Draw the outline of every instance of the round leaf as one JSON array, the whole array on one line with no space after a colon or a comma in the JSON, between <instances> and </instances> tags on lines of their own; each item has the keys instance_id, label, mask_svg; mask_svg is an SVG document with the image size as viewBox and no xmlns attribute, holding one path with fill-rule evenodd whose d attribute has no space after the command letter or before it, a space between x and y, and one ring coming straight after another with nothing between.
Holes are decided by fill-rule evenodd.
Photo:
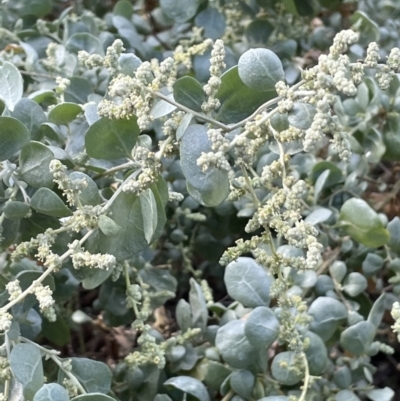
<instances>
[{"instance_id":1,"label":"round leaf","mask_svg":"<svg viewBox=\"0 0 400 401\"><path fill-rule=\"evenodd\" d=\"M22 202L16 201L12 201L6 203L3 209L4 214L7 219L14 220L18 220L26 216L30 210L30 208L28 204Z\"/></svg>"},{"instance_id":2,"label":"round leaf","mask_svg":"<svg viewBox=\"0 0 400 401\"><path fill-rule=\"evenodd\" d=\"M316 113L315 107L310 104L306 103L302 103L296 102L293 107L288 114L288 120L291 125L299 129L303 130L307 130L311 125L313 120Z\"/></svg>"},{"instance_id":3,"label":"round leaf","mask_svg":"<svg viewBox=\"0 0 400 401\"><path fill-rule=\"evenodd\" d=\"M318 376L322 374L326 367L328 362L328 356L327 349L322 339L316 334L312 332L307 332L304 338L308 340L308 346L305 351L305 354L309 364L310 374L314 376Z\"/></svg>"},{"instance_id":4,"label":"round leaf","mask_svg":"<svg viewBox=\"0 0 400 401\"><path fill-rule=\"evenodd\" d=\"M24 387L24 394L26 398L32 399L34 395L43 385L43 372L42 357L39 348L31 344L19 343L14 346L11 352L9 360L10 366L15 377Z\"/></svg>"},{"instance_id":5,"label":"round leaf","mask_svg":"<svg viewBox=\"0 0 400 401\"><path fill-rule=\"evenodd\" d=\"M245 329L245 333L247 338L252 345L256 347L269 347L278 338L280 324L274 312L269 308L261 306L254 309L246 320Z\"/></svg>"},{"instance_id":6,"label":"round leaf","mask_svg":"<svg viewBox=\"0 0 400 401\"><path fill-rule=\"evenodd\" d=\"M51 383L49 384L45 384L38 390L33 399L33 401L69 401L70 399L68 393L65 388L60 385L56 383Z\"/></svg>"},{"instance_id":7,"label":"round leaf","mask_svg":"<svg viewBox=\"0 0 400 401\"><path fill-rule=\"evenodd\" d=\"M136 142L139 133L139 129L136 117L133 117L127 121L127 119L111 120L106 118L102 118L96 121L90 126L85 135L85 147L89 156L98 159L112 160L131 156L131 152Z\"/></svg>"},{"instance_id":8,"label":"round leaf","mask_svg":"<svg viewBox=\"0 0 400 401\"><path fill-rule=\"evenodd\" d=\"M252 393L253 388L255 383L255 377L250 371L246 370L239 370L235 372L230 376L230 384L233 391L238 395L246 399L250 398Z\"/></svg>"},{"instance_id":9,"label":"round leaf","mask_svg":"<svg viewBox=\"0 0 400 401\"><path fill-rule=\"evenodd\" d=\"M329 268L329 270L331 277L339 283L341 283L341 282L347 273L347 268L346 264L342 261L335 261Z\"/></svg>"},{"instance_id":10,"label":"round leaf","mask_svg":"<svg viewBox=\"0 0 400 401\"><path fill-rule=\"evenodd\" d=\"M212 151L210 142L207 133L207 128L202 125L195 124L188 127L181 140L180 150L181 164L182 171L187 180L188 188L197 200L200 198L202 204L209 206L216 206L224 201L229 192L229 181L227 172L214 168L210 168L204 172L197 164L197 159L201 156L203 152L207 153Z\"/></svg>"},{"instance_id":11,"label":"round leaf","mask_svg":"<svg viewBox=\"0 0 400 401\"><path fill-rule=\"evenodd\" d=\"M352 297L355 297L363 292L367 287L367 279L361 274L357 272L351 272L346 278L343 284L343 289L346 293Z\"/></svg>"},{"instance_id":12,"label":"round leaf","mask_svg":"<svg viewBox=\"0 0 400 401\"><path fill-rule=\"evenodd\" d=\"M42 124L48 120L42 108L38 105L36 101L26 98L22 98L15 106L12 116L17 119L25 125L31 133L33 139L40 139L41 135L40 130L41 123Z\"/></svg>"},{"instance_id":13,"label":"round leaf","mask_svg":"<svg viewBox=\"0 0 400 401\"><path fill-rule=\"evenodd\" d=\"M209 401L210 399L209 395L206 388L202 382L192 377L186 376L176 376L178 377L173 377L164 382L164 385L168 387L172 387L192 396L199 401Z\"/></svg>"},{"instance_id":14,"label":"round leaf","mask_svg":"<svg viewBox=\"0 0 400 401\"><path fill-rule=\"evenodd\" d=\"M194 17L200 4L200 0L160 0L160 5L162 10L168 18L179 24L183 23Z\"/></svg>"},{"instance_id":15,"label":"round leaf","mask_svg":"<svg viewBox=\"0 0 400 401\"><path fill-rule=\"evenodd\" d=\"M82 108L78 104L66 102L64 103L60 103L50 110L48 117L49 121L56 124L61 125L67 125L71 122L82 112Z\"/></svg>"},{"instance_id":16,"label":"round leaf","mask_svg":"<svg viewBox=\"0 0 400 401\"><path fill-rule=\"evenodd\" d=\"M379 272L382 268L384 264L384 259L380 256L373 253L368 253L365 259L362 264L362 270L365 276L368 277L372 276Z\"/></svg>"},{"instance_id":17,"label":"round leaf","mask_svg":"<svg viewBox=\"0 0 400 401\"><path fill-rule=\"evenodd\" d=\"M375 336L376 328L372 323L365 321L361 321L352 326L349 327L341 333L340 339L340 343L343 347L345 349L355 355L360 356L366 352L371 344Z\"/></svg>"},{"instance_id":18,"label":"round leaf","mask_svg":"<svg viewBox=\"0 0 400 401\"><path fill-rule=\"evenodd\" d=\"M60 218L65 217L72 215L72 213L64 203L59 197L59 196L49 189L47 188L41 188L32 196L30 206L38 212L49 216L56 217Z\"/></svg>"},{"instance_id":19,"label":"round leaf","mask_svg":"<svg viewBox=\"0 0 400 401\"><path fill-rule=\"evenodd\" d=\"M24 124L14 118L10 117L0 117L0 162L6 160L10 158L24 146L30 142L31 137L30 133Z\"/></svg>"},{"instance_id":20,"label":"round leaf","mask_svg":"<svg viewBox=\"0 0 400 401\"><path fill-rule=\"evenodd\" d=\"M256 358L256 350L250 343L245 335L244 329L245 325L244 321L240 320L232 320L227 323L218 330L216 338L216 346L227 364L235 368L241 369L242 368L246 368L252 364Z\"/></svg>"},{"instance_id":21,"label":"round leaf","mask_svg":"<svg viewBox=\"0 0 400 401\"><path fill-rule=\"evenodd\" d=\"M351 198L344 203L341 208L338 223L346 232L354 240L370 248L377 248L386 244L389 239L389 233L383 225L378 215L364 200L356 198Z\"/></svg>"},{"instance_id":22,"label":"round leaf","mask_svg":"<svg viewBox=\"0 0 400 401\"><path fill-rule=\"evenodd\" d=\"M195 21L196 25L204 28L204 37L206 37L215 40L220 38L224 34L226 26L225 18L224 18L223 14L214 7L209 7L202 11L196 16Z\"/></svg>"},{"instance_id":23,"label":"round leaf","mask_svg":"<svg viewBox=\"0 0 400 401\"><path fill-rule=\"evenodd\" d=\"M13 111L15 106L21 98L23 94L23 81L22 76L17 67L5 60L0 68L0 99L4 101L7 107L11 111Z\"/></svg>"},{"instance_id":24,"label":"round leaf","mask_svg":"<svg viewBox=\"0 0 400 401\"><path fill-rule=\"evenodd\" d=\"M279 81L284 80L284 73L281 61L277 55L270 50L262 48L255 49L251 49L242 54L243 55L239 58L238 67L239 75L242 81L250 88L259 91L270 91L275 89L275 84Z\"/></svg>"},{"instance_id":25,"label":"round leaf","mask_svg":"<svg viewBox=\"0 0 400 401\"><path fill-rule=\"evenodd\" d=\"M66 44L66 49L77 54L80 51L85 51L90 54L96 53L101 55L104 54L103 47L101 41L95 36L89 33L85 32L76 33L69 38Z\"/></svg>"},{"instance_id":26,"label":"round leaf","mask_svg":"<svg viewBox=\"0 0 400 401\"><path fill-rule=\"evenodd\" d=\"M280 353L275 356L272 362L271 367L272 376L282 384L291 386L297 383L301 380L303 376L294 365L295 365L295 354L292 350Z\"/></svg>"},{"instance_id":27,"label":"round leaf","mask_svg":"<svg viewBox=\"0 0 400 401\"><path fill-rule=\"evenodd\" d=\"M49 169L49 164L54 158L53 152L45 145L39 142L32 141L22 148L20 154L19 159L21 178L30 185L36 188L45 187L51 188L54 185L53 180L53 175Z\"/></svg>"},{"instance_id":28,"label":"round leaf","mask_svg":"<svg viewBox=\"0 0 400 401\"><path fill-rule=\"evenodd\" d=\"M206 100L206 96L201 85L197 80L192 77L188 76L184 76L176 81L173 86L173 92L175 101L185 106L194 111L200 112L202 111L201 104Z\"/></svg>"},{"instance_id":29,"label":"round leaf","mask_svg":"<svg viewBox=\"0 0 400 401\"><path fill-rule=\"evenodd\" d=\"M111 372L107 365L101 362L96 361L85 358L70 358L72 366L71 372L79 381L83 386L88 393L96 392L104 394L108 393L110 391L111 381Z\"/></svg>"},{"instance_id":30,"label":"round leaf","mask_svg":"<svg viewBox=\"0 0 400 401\"><path fill-rule=\"evenodd\" d=\"M247 117L257 110L257 108L272 98L276 97L276 93L274 88L268 91L259 91L251 88L245 84L239 75L238 66L234 66L222 74L221 79L221 84L216 95L216 97L220 100L221 105L217 112L216 118L221 122L229 124L235 123Z\"/></svg>"},{"instance_id":31,"label":"round leaf","mask_svg":"<svg viewBox=\"0 0 400 401\"><path fill-rule=\"evenodd\" d=\"M340 322L347 318L347 309L341 302L333 298L327 297L319 297L309 306L308 314L313 317L313 321L310 324L310 330L317 334L325 341L329 339L333 334Z\"/></svg>"},{"instance_id":32,"label":"round leaf","mask_svg":"<svg viewBox=\"0 0 400 401\"><path fill-rule=\"evenodd\" d=\"M347 390L340 390L335 396L335 400L338 401L360 401L360 399L353 391Z\"/></svg>"},{"instance_id":33,"label":"round leaf","mask_svg":"<svg viewBox=\"0 0 400 401\"><path fill-rule=\"evenodd\" d=\"M229 295L234 299L240 302L247 307L268 306L270 301L269 292L272 282L272 278L260 264L256 263L254 259L247 257L239 257L237 261L228 264L225 271L224 280Z\"/></svg>"},{"instance_id":34,"label":"round leaf","mask_svg":"<svg viewBox=\"0 0 400 401\"><path fill-rule=\"evenodd\" d=\"M68 175L71 180L85 180L87 185L81 191L78 195L78 197L83 205L92 205L94 206L99 204L100 200L99 190L95 182L86 173L75 171Z\"/></svg>"}]
</instances>

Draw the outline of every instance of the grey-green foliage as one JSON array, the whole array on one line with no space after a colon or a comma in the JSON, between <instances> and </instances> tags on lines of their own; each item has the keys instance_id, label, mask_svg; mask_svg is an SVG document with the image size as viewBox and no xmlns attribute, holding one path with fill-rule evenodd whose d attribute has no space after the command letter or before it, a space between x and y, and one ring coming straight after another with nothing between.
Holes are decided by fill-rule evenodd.
<instances>
[{"instance_id":1,"label":"grey-green foliage","mask_svg":"<svg viewBox=\"0 0 400 401\"><path fill-rule=\"evenodd\" d=\"M49 0L17 0L0 4L2 19L0 39L0 333L1 391L9 393L9 400L58 401L217 401L285 401L294 396L298 401L353 400L391 401L395 388L372 386L377 352L398 352L398 345L390 330L400 333L400 312L395 312L400 293L400 221L398 217L400 104L399 53L398 4L393 0L382 2L360 0L347 9L343 0L227 1L173 0L100 2L80 2L64 9L60 2ZM358 45L349 30L339 33L344 25L360 33ZM379 45L379 65L372 60L378 53L371 41ZM387 313L393 308L394 324Z\"/></svg>"}]
</instances>

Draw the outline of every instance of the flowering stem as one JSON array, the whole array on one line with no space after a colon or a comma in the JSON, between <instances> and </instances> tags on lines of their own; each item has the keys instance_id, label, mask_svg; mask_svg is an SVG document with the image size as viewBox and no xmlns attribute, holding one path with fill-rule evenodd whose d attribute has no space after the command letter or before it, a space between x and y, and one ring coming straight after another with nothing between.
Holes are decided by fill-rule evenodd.
<instances>
[{"instance_id":1,"label":"flowering stem","mask_svg":"<svg viewBox=\"0 0 400 401\"><path fill-rule=\"evenodd\" d=\"M136 163L130 161L128 162L123 164L109 169L110 170L107 170L94 176L93 179L96 180L108 175L111 175L121 170L137 167Z\"/></svg>"},{"instance_id":2,"label":"flowering stem","mask_svg":"<svg viewBox=\"0 0 400 401\"><path fill-rule=\"evenodd\" d=\"M75 385L78 389L81 394L87 394L86 390L83 387L80 383L78 379L69 371L64 369L63 365L59 358L55 355L53 353L50 357L59 367L64 373Z\"/></svg>"},{"instance_id":3,"label":"flowering stem","mask_svg":"<svg viewBox=\"0 0 400 401\"><path fill-rule=\"evenodd\" d=\"M190 113L204 121L208 122L222 129L223 130L228 132L232 130L231 128L201 113L195 111L171 99L159 92L151 90L151 89L145 87L144 89L148 92L152 94L152 95L161 99L175 106L181 110Z\"/></svg>"},{"instance_id":4,"label":"flowering stem","mask_svg":"<svg viewBox=\"0 0 400 401\"><path fill-rule=\"evenodd\" d=\"M31 285L16 298L4 306L0 308L0 312L5 312L15 305L21 301L34 290L37 285L44 281L45 278L50 275L57 266L49 268L37 279L33 281ZM92 234L95 230L89 230L85 235L79 242L81 246ZM70 249L61 256L59 260L61 263L70 256L73 251Z\"/></svg>"},{"instance_id":5,"label":"flowering stem","mask_svg":"<svg viewBox=\"0 0 400 401\"><path fill-rule=\"evenodd\" d=\"M302 357L304 365L305 370L305 374L303 387L301 395L299 399L299 401L305 401L307 392L309 386L310 378L309 366L308 361L304 353L302 353Z\"/></svg>"},{"instance_id":6,"label":"flowering stem","mask_svg":"<svg viewBox=\"0 0 400 401\"><path fill-rule=\"evenodd\" d=\"M141 169L135 171L127 177L127 178L118 188L104 206L102 211L103 215L111 206L121 192L122 192L124 184L125 183L131 178L136 175L138 175L141 171Z\"/></svg>"}]
</instances>

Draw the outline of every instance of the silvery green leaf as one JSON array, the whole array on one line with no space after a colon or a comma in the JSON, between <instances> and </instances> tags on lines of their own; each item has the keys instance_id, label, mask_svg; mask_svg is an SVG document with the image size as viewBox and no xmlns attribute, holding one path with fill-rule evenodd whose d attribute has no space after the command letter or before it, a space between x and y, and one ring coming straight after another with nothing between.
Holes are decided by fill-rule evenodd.
<instances>
[{"instance_id":1,"label":"silvery green leaf","mask_svg":"<svg viewBox=\"0 0 400 401\"><path fill-rule=\"evenodd\" d=\"M195 78L189 76L185 76L180 78L174 83L173 88L173 94L175 101L185 106L194 111L198 112L202 112L201 106L206 100L206 96L204 91L201 85Z\"/></svg>"},{"instance_id":2,"label":"silvery green leaf","mask_svg":"<svg viewBox=\"0 0 400 401\"><path fill-rule=\"evenodd\" d=\"M387 224L387 230L389 231L390 237L388 245L394 252L396 252L400 253L400 218L396 216Z\"/></svg>"},{"instance_id":3,"label":"silvery green leaf","mask_svg":"<svg viewBox=\"0 0 400 401\"><path fill-rule=\"evenodd\" d=\"M377 214L363 199L351 198L344 203L341 208L338 222L339 226L344 228L345 232L354 240L359 242L364 245L371 248L377 248L386 244L390 238L388 230L383 225Z\"/></svg>"},{"instance_id":4,"label":"silvery green leaf","mask_svg":"<svg viewBox=\"0 0 400 401\"><path fill-rule=\"evenodd\" d=\"M276 131L281 132L285 130L289 129L289 124L288 117L287 113L283 114L279 112L275 112L270 119L270 123L271 125Z\"/></svg>"},{"instance_id":5,"label":"silvery green leaf","mask_svg":"<svg viewBox=\"0 0 400 401\"><path fill-rule=\"evenodd\" d=\"M270 50L263 48L259 48L255 49L251 49L242 54L238 63L238 71L241 79L249 88L259 91L270 91L275 89L275 84L279 81L284 80L284 73L281 61L277 55Z\"/></svg>"},{"instance_id":6,"label":"silvery green leaf","mask_svg":"<svg viewBox=\"0 0 400 401\"><path fill-rule=\"evenodd\" d=\"M99 38L87 32L78 32L71 36L68 40L66 44L66 49L71 52L77 53L80 51L85 51L90 54L96 53L104 56L104 52L102 44Z\"/></svg>"},{"instance_id":7,"label":"silvery green leaf","mask_svg":"<svg viewBox=\"0 0 400 401\"><path fill-rule=\"evenodd\" d=\"M122 73L133 77L134 76L137 69L142 63L141 59L134 54L132 53L124 53L119 57L118 62Z\"/></svg>"},{"instance_id":8,"label":"silvery green leaf","mask_svg":"<svg viewBox=\"0 0 400 401\"><path fill-rule=\"evenodd\" d=\"M245 322L241 320L232 320L219 328L216 338L216 346L226 363L235 368L244 369L253 364L255 360L257 351L256 348L251 345L245 334Z\"/></svg>"},{"instance_id":9,"label":"silvery green leaf","mask_svg":"<svg viewBox=\"0 0 400 401\"><path fill-rule=\"evenodd\" d=\"M361 356L367 351L373 340L375 336L376 328L371 322L363 321L349 327L342 332L340 338L340 343L343 348L348 351L357 356Z\"/></svg>"},{"instance_id":10,"label":"silvery green leaf","mask_svg":"<svg viewBox=\"0 0 400 401\"><path fill-rule=\"evenodd\" d=\"M49 189L44 187L37 190L31 199L30 206L36 211L49 216L61 218L64 217L71 216L72 214L71 210L67 207L59 196L55 193Z\"/></svg>"},{"instance_id":11,"label":"silvery green leaf","mask_svg":"<svg viewBox=\"0 0 400 401\"><path fill-rule=\"evenodd\" d=\"M226 266L224 278L228 293L232 298L240 302L247 307L268 306L270 301L269 290L272 284L273 280L270 274L260 265L253 259L248 257L240 257L235 261L230 263Z\"/></svg>"},{"instance_id":12,"label":"silvery green leaf","mask_svg":"<svg viewBox=\"0 0 400 401\"><path fill-rule=\"evenodd\" d=\"M68 393L64 387L56 383L52 383L48 384L45 384L38 390L33 399L33 401L69 401L70 399Z\"/></svg>"},{"instance_id":13,"label":"silvery green leaf","mask_svg":"<svg viewBox=\"0 0 400 401\"><path fill-rule=\"evenodd\" d=\"M37 102L28 98L23 98L18 101L12 113L12 117L16 118L26 126L30 132L33 139L39 140L41 136L40 129L41 124L42 124L48 120L42 108L38 104Z\"/></svg>"},{"instance_id":14,"label":"silvery green leaf","mask_svg":"<svg viewBox=\"0 0 400 401\"><path fill-rule=\"evenodd\" d=\"M94 103L88 103L85 107L85 112L84 110L85 117L89 125L91 125L100 119L101 117L99 116L97 111L98 105Z\"/></svg>"},{"instance_id":15,"label":"silvery green leaf","mask_svg":"<svg viewBox=\"0 0 400 401\"><path fill-rule=\"evenodd\" d=\"M319 196L324 188L327 181L331 172L332 171L328 169L324 171L318 176L318 177L315 183L314 190L314 204L316 204L319 198Z\"/></svg>"},{"instance_id":16,"label":"silvery green leaf","mask_svg":"<svg viewBox=\"0 0 400 401\"><path fill-rule=\"evenodd\" d=\"M99 393L106 394L109 392L111 384L111 372L108 366L101 362L85 358L77 358L73 357L75 358L70 358L72 364L72 368L71 372L80 382L87 392L94 393Z\"/></svg>"},{"instance_id":17,"label":"silvery green leaf","mask_svg":"<svg viewBox=\"0 0 400 401\"><path fill-rule=\"evenodd\" d=\"M329 209L323 207L319 207L314 210L305 218L305 222L314 225L322 223L328 220L332 215L332 211Z\"/></svg>"},{"instance_id":18,"label":"silvery green leaf","mask_svg":"<svg viewBox=\"0 0 400 401\"><path fill-rule=\"evenodd\" d=\"M238 66L234 66L223 73L221 77L221 84L216 95L216 97L220 100L221 104L220 108L217 111L215 118L222 123L230 124L238 122L249 116L259 108L263 104L269 100L276 97L276 92L274 88L268 91L259 91L248 86L243 82L239 75Z\"/></svg>"},{"instance_id":19,"label":"silvery green leaf","mask_svg":"<svg viewBox=\"0 0 400 401\"><path fill-rule=\"evenodd\" d=\"M172 401L170 397L166 394L157 394L154 399L153 401Z\"/></svg>"},{"instance_id":20,"label":"silvery green leaf","mask_svg":"<svg viewBox=\"0 0 400 401\"><path fill-rule=\"evenodd\" d=\"M92 123L85 134L85 148L89 156L98 159L112 160L127 157L131 157L131 152L136 142L140 131L137 123L137 119L135 116L128 119L123 119L113 120L103 117Z\"/></svg>"},{"instance_id":21,"label":"silvery green leaf","mask_svg":"<svg viewBox=\"0 0 400 401\"><path fill-rule=\"evenodd\" d=\"M215 40L220 38L225 32L226 24L224 14L211 5L204 10L197 14L195 21L196 25L204 28L204 36L211 39Z\"/></svg>"},{"instance_id":22,"label":"silvery green leaf","mask_svg":"<svg viewBox=\"0 0 400 401\"><path fill-rule=\"evenodd\" d=\"M304 335L304 339L307 339L308 345L305 350L305 354L309 364L310 374L314 376L318 376L323 373L328 363L328 354L327 349L323 340L318 335L314 333L309 331Z\"/></svg>"},{"instance_id":23,"label":"silvery green leaf","mask_svg":"<svg viewBox=\"0 0 400 401\"><path fill-rule=\"evenodd\" d=\"M192 377L186 376L176 376L178 377L173 377L164 382L164 386L171 387L190 395L199 401L210 401L210 398L206 388L202 382Z\"/></svg>"},{"instance_id":24,"label":"silvery green leaf","mask_svg":"<svg viewBox=\"0 0 400 401\"><path fill-rule=\"evenodd\" d=\"M335 261L329 268L330 275L331 275L333 279L340 283L346 275L347 273L347 268L346 264L342 261Z\"/></svg>"},{"instance_id":25,"label":"silvery green leaf","mask_svg":"<svg viewBox=\"0 0 400 401\"><path fill-rule=\"evenodd\" d=\"M368 253L365 259L362 264L362 270L365 276L368 277L372 276L379 272L382 268L384 264L384 259L380 256L374 253Z\"/></svg>"},{"instance_id":26,"label":"silvery green leaf","mask_svg":"<svg viewBox=\"0 0 400 401\"><path fill-rule=\"evenodd\" d=\"M160 99L159 100L155 102L153 107L151 111L151 116L155 119L157 119L165 116L173 112L176 108L177 107L164 100ZM168 95L167 94L167 98L174 100L173 94L172 93Z\"/></svg>"},{"instance_id":27,"label":"silvery green leaf","mask_svg":"<svg viewBox=\"0 0 400 401\"><path fill-rule=\"evenodd\" d=\"M148 188L140 194L140 200L143 219L143 225L144 235L147 242L150 243L156 230L158 221L157 210L157 206L155 198L153 192Z\"/></svg>"},{"instance_id":28,"label":"silvery green leaf","mask_svg":"<svg viewBox=\"0 0 400 401\"><path fill-rule=\"evenodd\" d=\"M334 383L341 389L345 389L349 388L352 382L352 378L351 371L348 366L345 365L338 368L334 374L333 379Z\"/></svg>"},{"instance_id":29,"label":"silvery green leaf","mask_svg":"<svg viewBox=\"0 0 400 401\"><path fill-rule=\"evenodd\" d=\"M296 358L296 354L292 351L287 351L279 353L275 356L272 362L271 366L271 370L272 376L282 384L290 386L298 383L302 379L303 375L298 369L294 369Z\"/></svg>"},{"instance_id":30,"label":"silvery green leaf","mask_svg":"<svg viewBox=\"0 0 400 401\"><path fill-rule=\"evenodd\" d=\"M17 67L6 60L0 68L0 97L5 103L7 107L10 111L14 111L14 107L22 97L23 93L23 80L22 76Z\"/></svg>"},{"instance_id":31,"label":"silvery green leaf","mask_svg":"<svg viewBox=\"0 0 400 401\"><path fill-rule=\"evenodd\" d=\"M348 390L340 390L335 396L335 400L338 401L361 401L359 397L352 391Z\"/></svg>"},{"instance_id":32,"label":"silvery green leaf","mask_svg":"<svg viewBox=\"0 0 400 401\"><path fill-rule=\"evenodd\" d=\"M180 149L181 167L184 175L187 181L187 187L189 192L195 200L209 207L216 206L223 202L228 195L229 191L229 185L228 172L212 167L205 171L198 166L197 161L203 152L207 153L212 151L210 141L207 134L207 127L202 125L194 124L188 127L181 140Z\"/></svg>"},{"instance_id":33,"label":"silvery green leaf","mask_svg":"<svg viewBox=\"0 0 400 401\"><path fill-rule=\"evenodd\" d=\"M296 154L304 150L304 146L302 141L301 140L297 140L295 141L287 142L283 142L282 141L281 146L285 154L292 155ZM281 154L281 151L277 141L272 141L269 145L270 150L275 153L277 154Z\"/></svg>"},{"instance_id":34,"label":"silvery green leaf","mask_svg":"<svg viewBox=\"0 0 400 401\"><path fill-rule=\"evenodd\" d=\"M187 113L183 118L180 123L176 131L176 139L179 141L181 139L189 125L193 117L193 114L189 113Z\"/></svg>"},{"instance_id":35,"label":"silvery green leaf","mask_svg":"<svg viewBox=\"0 0 400 401\"><path fill-rule=\"evenodd\" d=\"M318 276L317 281L315 285L315 290L317 295L320 296L326 295L327 291L332 291L334 288L334 283L332 279L329 275L324 274L320 274L322 275Z\"/></svg>"},{"instance_id":36,"label":"silvery green leaf","mask_svg":"<svg viewBox=\"0 0 400 401\"><path fill-rule=\"evenodd\" d=\"M230 384L233 391L238 395L246 399L247 399L251 396L252 392L255 382L255 377L250 371L246 370L238 370L233 373L230 377Z\"/></svg>"},{"instance_id":37,"label":"silvery green leaf","mask_svg":"<svg viewBox=\"0 0 400 401\"><path fill-rule=\"evenodd\" d=\"M176 316L177 322L182 332L186 332L190 327L191 329L192 322L191 313L191 309L190 305L185 299L181 298L178 302L178 303L176 307Z\"/></svg>"},{"instance_id":38,"label":"silvery green leaf","mask_svg":"<svg viewBox=\"0 0 400 401\"><path fill-rule=\"evenodd\" d=\"M8 219L13 220L18 220L24 217L29 213L30 209L29 205L23 202L17 201L10 201L5 204L5 205L3 209L4 216Z\"/></svg>"},{"instance_id":39,"label":"silvery green leaf","mask_svg":"<svg viewBox=\"0 0 400 401\"><path fill-rule=\"evenodd\" d=\"M208 311L206 303L203 292L199 284L191 277L190 282L189 300L191 309L192 319L192 327L196 328L200 328L203 333L206 329L208 318Z\"/></svg>"},{"instance_id":40,"label":"silvery green leaf","mask_svg":"<svg viewBox=\"0 0 400 401\"><path fill-rule=\"evenodd\" d=\"M109 217L103 214L99 217L98 221L98 225L101 231L107 236L116 235L119 231L121 227L120 227Z\"/></svg>"},{"instance_id":41,"label":"silvery green leaf","mask_svg":"<svg viewBox=\"0 0 400 401\"><path fill-rule=\"evenodd\" d=\"M316 113L316 109L313 105L306 103L295 102L293 107L288 113L288 118L290 125L302 130L307 130L311 125Z\"/></svg>"},{"instance_id":42,"label":"silvery green leaf","mask_svg":"<svg viewBox=\"0 0 400 401\"><path fill-rule=\"evenodd\" d=\"M99 188L92 178L86 174L79 171L74 171L68 175L71 180L83 180L86 182L86 186L82 189L78 195L77 195L82 205L90 205L95 206L99 204L100 202Z\"/></svg>"},{"instance_id":43,"label":"silvery green leaf","mask_svg":"<svg viewBox=\"0 0 400 401\"><path fill-rule=\"evenodd\" d=\"M245 325L245 333L248 340L254 347L261 348L268 348L278 337L280 324L274 312L269 308L263 306L259 306L254 309L247 318Z\"/></svg>"},{"instance_id":44,"label":"silvery green leaf","mask_svg":"<svg viewBox=\"0 0 400 401\"><path fill-rule=\"evenodd\" d=\"M11 352L9 360L11 369L15 378L23 385L25 398L32 399L34 395L42 386L44 384L42 358L39 348L32 344L20 343L14 346Z\"/></svg>"},{"instance_id":45,"label":"silvery green leaf","mask_svg":"<svg viewBox=\"0 0 400 401\"><path fill-rule=\"evenodd\" d=\"M10 158L22 148L30 142L31 135L25 125L18 120L14 118L1 116L0 119L0 162L6 160Z\"/></svg>"},{"instance_id":46,"label":"silvery green leaf","mask_svg":"<svg viewBox=\"0 0 400 401\"><path fill-rule=\"evenodd\" d=\"M343 285L343 289L346 293L352 297L355 297L364 291L367 287L368 283L367 284L367 280L361 273L355 272L351 272L345 279Z\"/></svg>"},{"instance_id":47,"label":"silvery green leaf","mask_svg":"<svg viewBox=\"0 0 400 401\"><path fill-rule=\"evenodd\" d=\"M69 102L63 102L65 103L60 103L50 110L48 117L49 122L54 123L58 125L67 125L76 119L79 114L83 111L81 106L75 103Z\"/></svg>"},{"instance_id":48,"label":"silvery green leaf","mask_svg":"<svg viewBox=\"0 0 400 401\"><path fill-rule=\"evenodd\" d=\"M338 325L347 318L348 313L346 307L338 300L328 297L319 297L313 301L308 310L308 314L314 318L310 324L310 330L317 334L325 341L329 339L334 333Z\"/></svg>"},{"instance_id":49,"label":"silvery green leaf","mask_svg":"<svg viewBox=\"0 0 400 401\"><path fill-rule=\"evenodd\" d=\"M378 330L378 328L382 320L386 307L386 294L384 291L374 303L369 313L368 318L368 322L372 323Z\"/></svg>"},{"instance_id":50,"label":"silvery green leaf","mask_svg":"<svg viewBox=\"0 0 400 401\"><path fill-rule=\"evenodd\" d=\"M107 395L99 393L90 393L92 394L87 394L78 396L71 399L71 401L115 401L115 398L113 398Z\"/></svg>"},{"instance_id":51,"label":"silvery green leaf","mask_svg":"<svg viewBox=\"0 0 400 401\"><path fill-rule=\"evenodd\" d=\"M54 159L53 152L45 145L39 142L33 141L23 147L20 152L19 159L21 178L30 185L36 188L47 187L52 188L54 184L53 179L53 174L50 172L49 167L50 162Z\"/></svg>"},{"instance_id":52,"label":"silvery green leaf","mask_svg":"<svg viewBox=\"0 0 400 401\"><path fill-rule=\"evenodd\" d=\"M200 0L160 0L160 4L161 8L165 15L176 23L181 24L189 20L196 15L197 10L200 4Z\"/></svg>"},{"instance_id":53,"label":"silvery green leaf","mask_svg":"<svg viewBox=\"0 0 400 401\"><path fill-rule=\"evenodd\" d=\"M393 398L394 394L395 396L394 390L388 387L384 387L386 388L379 389L375 389L368 391L365 393L368 398L373 401L391 401Z\"/></svg>"}]
</instances>

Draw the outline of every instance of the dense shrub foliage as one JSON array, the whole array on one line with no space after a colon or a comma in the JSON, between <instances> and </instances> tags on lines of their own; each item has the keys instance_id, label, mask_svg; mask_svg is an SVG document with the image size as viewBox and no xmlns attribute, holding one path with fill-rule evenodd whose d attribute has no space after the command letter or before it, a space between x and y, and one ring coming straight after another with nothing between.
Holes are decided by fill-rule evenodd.
<instances>
[{"instance_id":1,"label":"dense shrub foliage","mask_svg":"<svg viewBox=\"0 0 400 401\"><path fill-rule=\"evenodd\" d=\"M396 363L400 333L400 60L400 9L396 0L333 0L217 0L103 1L11 0L0 3L0 400L26 401L213 401L389 401L395 398L399 380L386 365Z\"/></svg>"}]
</instances>

